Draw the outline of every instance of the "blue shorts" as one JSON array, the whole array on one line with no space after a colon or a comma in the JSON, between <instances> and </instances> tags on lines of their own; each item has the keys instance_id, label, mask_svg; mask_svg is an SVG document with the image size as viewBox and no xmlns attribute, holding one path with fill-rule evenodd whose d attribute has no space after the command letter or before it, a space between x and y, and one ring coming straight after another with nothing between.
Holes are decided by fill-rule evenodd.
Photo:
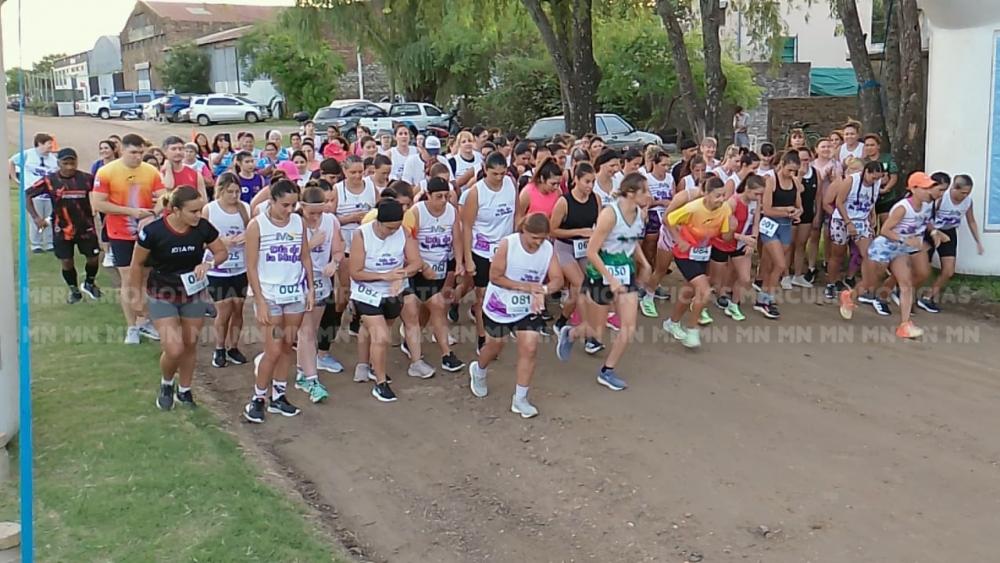
<instances>
[{"instance_id":1,"label":"blue shorts","mask_svg":"<svg viewBox=\"0 0 1000 563\"><path fill-rule=\"evenodd\" d=\"M921 249L911 247L902 242L891 240L883 236L878 236L871 243L868 250L868 259L874 262L888 264L897 258L920 252Z\"/></svg>"},{"instance_id":2,"label":"blue shorts","mask_svg":"<svg viewBox=\"0 0 1000 563\"><path fill-rule=\"evenodd\" d=\"M783 246L791 246L793 237L792 219L787 217L783 217L779 218L770 218L778 223L778 227L772 236L768 236L761 232L760 235L761 241L765 244L774 241L780 241Z\"/></svg>"}]
</instances>

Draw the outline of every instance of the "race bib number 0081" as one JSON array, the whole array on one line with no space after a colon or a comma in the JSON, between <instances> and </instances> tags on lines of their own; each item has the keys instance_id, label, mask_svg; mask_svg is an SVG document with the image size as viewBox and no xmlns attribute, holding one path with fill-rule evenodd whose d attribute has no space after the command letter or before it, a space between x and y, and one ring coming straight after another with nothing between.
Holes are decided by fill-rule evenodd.
<instances>
[{"instance_id":1,"label":"race bib number 0081","mask_svg":"<svg viewBox=\"0 0 1000 563\"><path fill-rule=\"evenodd\" d=\"M529 314L531 311L532 296L526 293L510 293L508 297L506 305L508 315L520 315Z\"/></svg>"}]
</instances>

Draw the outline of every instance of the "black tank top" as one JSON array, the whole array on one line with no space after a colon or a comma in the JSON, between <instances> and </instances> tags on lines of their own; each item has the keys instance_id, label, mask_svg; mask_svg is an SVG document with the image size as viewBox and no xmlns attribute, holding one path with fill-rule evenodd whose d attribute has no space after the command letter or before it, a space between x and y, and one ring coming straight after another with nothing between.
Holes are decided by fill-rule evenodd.
<instances>
[{"instance_id":1,"label":"black tank top","mask_svg":"<svg viewBox=\"0 0 1000 563\"><path fill-rule=\"evenodd\" d=\"M791 182L791 189L783 189L780 181L776 174L775 181L776 181L775 188L772 197L772 207L794 207L796 199L796 191L794 182Z\"/></svg>"},{"instance_id":2,"label":"black tank top","mask_svg":"<svg viewBox=\"0 0 1000 563\"><path fill-rule=\"evenodd\" d=\"M571 192L563 195L567 203L567 212L559 228L564 230L593 228L596 223L599 211L599 203L596 195L592 191L586 202L582 203L578 202ZM558 239L565 242L570 243L573 239Z\"/></svg>"},{"instance_id":3,"label":"black tank top","mask_svg":"<svg viewBox=\"0 0 1000 563\"><path fill-rule=\"evenodd\" d=\"M817 192L818 182L818 174L814 167L810 167L810 175L801 179L803 190L801 197L802 205L805 215L811 217L812 213L815 208L815 200Z\"/></svg>"}]
</instances>

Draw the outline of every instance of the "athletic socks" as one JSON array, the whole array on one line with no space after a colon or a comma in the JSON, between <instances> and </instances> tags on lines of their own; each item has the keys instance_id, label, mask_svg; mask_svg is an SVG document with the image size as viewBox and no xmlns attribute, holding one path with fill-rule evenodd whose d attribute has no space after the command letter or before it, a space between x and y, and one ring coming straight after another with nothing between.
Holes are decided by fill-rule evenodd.
<instances>
[{"instance_id":1,"label":"athletic socks","mask_svg":"<svg viewBox=\"0 0 1000 563\"><path fill-rule=\"evenodd\" d=\"M313 374L315 375L306 375L305 377L306 381L308 381L313 382L318 381L318 374Z\"/></svg>"},{"instance_id":2,"label":"athletic socks","mask_svg":"<svg viewBox=\"0 0 1000 563\"><path fill-rule=\"evenodd\" d=\"M64 269L61 271L63 277L65 281L69 287L74 288L78 286L78 275L75 267L68 270Z\"/></svg>"},{"instance_id":3,"label":"athletic socks","mask_svg":"<svg viewBox=\"0 0 1000 563\"><path fill-rule=\"evenodd\" d=\"M260 399L262 400L266 398L267 392L266 388L263 389L258 387L255 384L254 389L254 399Z\"/></svg>"},{"instance_id":4,"label":"athletic socks","mask_svg":"<svg viewBox=\"0 0 1000 563\"><path fill-rule=\"evenodd\" d=\"M275 400L282 396L286 394L286 382L272 381L272 400Z\"/></svg>"},{"instance_id":5,"label":"athletic socks","mask_svg":"<svg viewBox=\"0 0 1000 563\"><path fill-rule=\"evenodd\" d=\"M526 399L529 389L530 388L526 386L516 385L515 394L516 399Z\"/></svg>"},{"instance_id":6,"label":"athletic socks","mask_svg":"<svg viewBox=\"0 0 1000 563\"><path fill-rule=\"evenodd\" d=\"M179 394L185 393L190 391L191 387L178 386L177 390Z\"/></svg>"},{"instance_id":7,"label":"athletic socks","mask_svg":"<svg viewBox=\"0 0 1000 563\"><path fill-rule=\"evenodd\" d=\"M606 372L611 371L614 369L603 364L601 371L602 373Z\"/></svg>"},{"instance_id":8,"label":"athletic socks","mask_svg":"<svg viewBox=\"0 0 1000 563\"><path fill-rule=\"evenodd\" d=\"M85 266L85 281L90 284L94 284L100 266L99 262L95 261L92 265L89 261Z\"/></svg>"},{"instance_id":9,"label":"athletic socks","mask_svg":"<svg viewBox=\"0 0 1000 563\"><path fill-rule=\"evenodd\" d=\"M171 385L175 384L173 379L167 380L165 377L164 379L161 375L161 385Z\"/></svg>"}]
</instances>

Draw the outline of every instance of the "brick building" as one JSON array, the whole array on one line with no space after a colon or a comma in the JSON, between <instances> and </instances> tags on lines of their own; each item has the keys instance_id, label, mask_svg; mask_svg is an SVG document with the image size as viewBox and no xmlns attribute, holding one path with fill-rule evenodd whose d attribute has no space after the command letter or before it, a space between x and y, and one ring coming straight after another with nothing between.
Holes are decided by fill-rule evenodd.
<instances>
[{"instance_id":1,"label":"brick building","mask_svg":"<svg viewBox=\"0 0 1000 563\"><path fill-rule=\"evenodd\" d=\"M162 89L164 85L158 76L157 68L162 65L167 54L165 48L214 33L275 18L281 8L270 6L165 2L150 0L138 0L120 35L124 83L125 89Z\"/></svg>"}]
</instances>

